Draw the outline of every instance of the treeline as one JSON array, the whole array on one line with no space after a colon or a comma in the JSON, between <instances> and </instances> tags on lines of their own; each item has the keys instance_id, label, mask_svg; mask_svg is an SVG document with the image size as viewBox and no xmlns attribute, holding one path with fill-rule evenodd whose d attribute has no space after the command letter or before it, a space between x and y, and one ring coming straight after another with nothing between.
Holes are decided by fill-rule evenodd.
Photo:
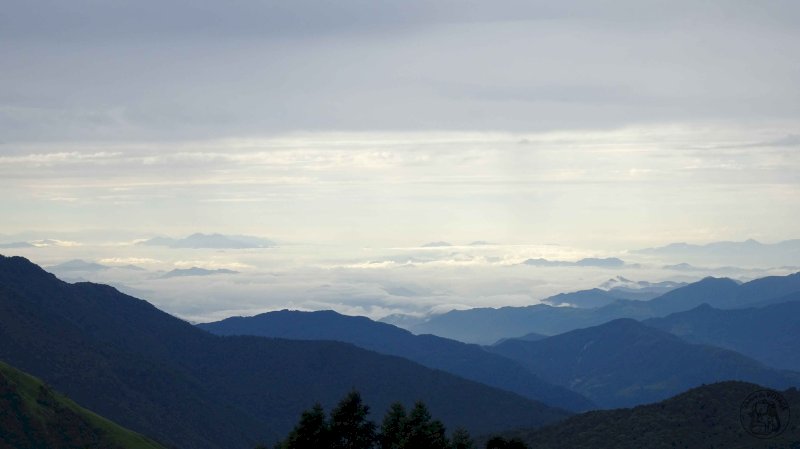
<instances>
[{"instance_id":1,"label":"treeline","mask_svg":"<svg viewBox=\"0 0 800 449\"><path fill-rule=\"evenodd\" d=\"M448 439L446 428L442 422L432 417L425 404L421 401L416 402L411 410L407 410L400 402L392 404L384 416L380 427L368 419L369 406L363 403L361 396L357 391L350 391L327 416L322 406L317 404L302 413L299 421L285 439L277 443L270 448L264 445L259 446L255 449L477 449L476 443L465 429L455 429ZM501 437L494 437L486 442L485 449L528 449L526 445L517 439L507 440Z\"/></svg>"}]
</instances>

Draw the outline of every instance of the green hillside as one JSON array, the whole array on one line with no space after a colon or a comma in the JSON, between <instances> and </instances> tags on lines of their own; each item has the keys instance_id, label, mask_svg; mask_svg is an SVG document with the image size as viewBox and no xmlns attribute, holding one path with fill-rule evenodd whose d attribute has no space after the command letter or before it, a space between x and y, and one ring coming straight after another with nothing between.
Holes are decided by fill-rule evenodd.
<instances>
[{"instance_id":1,"label":"green hillside","mask_svg":"<svg viewBox=\"0 0 800 449\"><path fill-rule=\"evenodd\" d=\"M114 423L81 407L66 397L54 391L39 380L0 361L0 448L26 449L30 448L69 449L73 448L98 449L163 449L163 447L136 433L121 427Z\"/></svg>"}]
</instances>

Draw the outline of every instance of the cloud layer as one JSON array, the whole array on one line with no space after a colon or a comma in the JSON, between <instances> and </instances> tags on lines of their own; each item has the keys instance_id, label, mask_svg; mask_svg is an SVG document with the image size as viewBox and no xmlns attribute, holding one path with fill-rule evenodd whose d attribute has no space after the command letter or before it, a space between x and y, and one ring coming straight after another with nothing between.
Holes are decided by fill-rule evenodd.
<instances>
[{"instance_id":1,"label":"cloud layer","mask_svg":"<svg viewBox=\"0 0 800 449\"><path fill-rule=\"evenodd\" d=\"M34 2L14 0L5 4L0 23L0 53L5 63L0 78L0 132L3 141L146 140L216 138L271 135L288 131L469 130L537 131L559 129L611 128L658 123L735 123L743 125L798 121L800 95L795 81L800 75L794 56L800 51L800 8L796 2L777 0L754 3L740 0L692 1L521 1L366 2L362 0L267 2L114 1Z\"/></svg>"}]
</instances>

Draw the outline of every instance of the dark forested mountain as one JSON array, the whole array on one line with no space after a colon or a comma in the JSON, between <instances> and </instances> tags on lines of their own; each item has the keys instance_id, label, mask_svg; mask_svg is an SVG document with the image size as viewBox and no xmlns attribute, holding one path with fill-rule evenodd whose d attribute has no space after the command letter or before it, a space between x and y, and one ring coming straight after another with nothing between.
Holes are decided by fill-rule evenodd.
<instances>
[{"instance_id":1,"label":"dark forested mountain","mask_svg":"<svg viewBox=\"0 0 800 449\"><path fill-rule=\"evenodd\" d=\"M671 333L691 342L713 345L734 350L773 367L800 371L800 293L795 293L784 298L785 302L758 308L724 310L714 308L706 304L691 310L670 315L666 317L646 320L645 324Z\"/></svg>"},{"instance_id":2,"label":"dark forested mountain","mask_svg":"<svg viewBox=\"0 0 800 449\"><path fill-rule=\"evenodd\" d=\"M503 338L513 338L533 332L548 335L554 335L572 330L601 324L614 319L623 318L643 319L665 316L672 313L688 310L704 303L720 308L739 308L779 301L781 297L800 291L800 273L790 275L768 277L741 284L726 278L708 278L670 291L649 301L617 300L601 307L593 308L553 307L542 304L524 307L480 308L465 310L456 310L432 317L428 320L409 327L413 333L428 333L471 343L490 344Z\"/></svg>"},{"instance_id":3,"label":"dark forested mountain","mask_svg":"<svg viewBox=\"0 0 800 449\"><path fill-rule=\"evenodd\" d=\"M791 420L782 434L768 439L759 439L748 433L743 426L741 408L748 395L764 387L742 382L723 382L699 387L658 403L627 409L588 412L541 429L509 432L508 437L520 438L534 449L668 449L677 448L694 449L698 448L721 449L800 449L800 414L794 412L800 409L800 392L793 388L782 393L791 411Z\"/></svg>"},{"instance_id":4,"label":"dark forested mountain","mask_svg":"<svg viewBox=\"0 0 800 449\"><path fill-rule=\"evenodd\" d=\"M110 421L82 408L69 399L54 391L39 380L0 361L0 449L71 449L75 448L94 449L163 449L160 445L139 434L123 428Z\"/></svg>"},{"instance_id":5,"label":"dark forested mountain","mask_svg":"<svg viewBox=\"0 0 800 449\"><path fill-rule=\"evenodd\" d=\"M181 448L250 448L255 441L270 441L287 433L301 411L318 401L328 407L354 387L379 411L395 401L409 403L423 398L433 413L451 427L464 427L475 433L529 425L539 425L566 417L567 413L513 394L470 381L396 357L382 355L339 342L297 341L256 337L217 337L157 309L147 302L123 294L108 286L86 283L66 284L22 257L0 257L0 358L46 381L85 406L125 426Z\"/></svg>"},{"instance_id":6,"label":"dark forested mountain","mask_svg":"<svg viewBox=\"0 0 800 449\"><path fill-rule=\"evenodd\" d=\"M569 390L543 381L516 362L490 352L479 346L467 344L431 335L416 336L407 331L385 323L375 322L365 317L345 316L332 311L306 312L284 310L250 317L235 317L212 323L201 324L197 326L219 335L248 335L307 340L335 340L354 344L360 347L382 353L404 357L431 368L440 369L473 380L520 394L554 406L571 410L586 410L592 407L591 401Z\"/></svg>"},{"instance_id":7,"label":"dark forested mountain","mask_svg":"<svg viewBox=\"0 0 800 449\"><path fill-rule=\"evenodd\" d=\"M669 333L646 326L632 319L620 319L599 326L574 331L537 341L508 340L491 348L495 352L523 363L546 380L571 388L583 394L602 407L610 408L636 405L660 400L705 383L733 380L754 382L776 388L800 386L800 373L774 370L736 352L711 346L690 344Z\"/></svg>"}]
</instances>

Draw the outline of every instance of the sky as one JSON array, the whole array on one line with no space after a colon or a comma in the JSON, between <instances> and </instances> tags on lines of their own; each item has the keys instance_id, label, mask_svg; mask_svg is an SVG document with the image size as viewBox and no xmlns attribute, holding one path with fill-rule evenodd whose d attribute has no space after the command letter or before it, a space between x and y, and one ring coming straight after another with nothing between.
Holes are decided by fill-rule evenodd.
<instances>
[{"instance_id":1,"label":"sky","mask_svg":"<svg viewBox=\"0 0 800 449\"><path fill-rule=\"evenodd\" d=\"M338 260L360 259L364 248L414 248L431 241L488 241L508 248L506 259L520 247L532 249L523 256L540 256L542 245L562 245L565 255L616 255L623 251L683 241L698 243L755 238L768 243L797 238L800 205L800 3L792 0L642 1L421 1L285 1L7 0L0 17L0 243L40 238L76 243L30 256L48 264L72 258L75 245L98 249L79 254L86 259L132 258L131 241L157 236L182 237L196 232L256 235L307 251L282 253L282 264L319 263L333 246ZM163 257L163 270L198 257ZM500 304L501 300L460 299L443 303Z\"/></svg>"}]
</instances>

